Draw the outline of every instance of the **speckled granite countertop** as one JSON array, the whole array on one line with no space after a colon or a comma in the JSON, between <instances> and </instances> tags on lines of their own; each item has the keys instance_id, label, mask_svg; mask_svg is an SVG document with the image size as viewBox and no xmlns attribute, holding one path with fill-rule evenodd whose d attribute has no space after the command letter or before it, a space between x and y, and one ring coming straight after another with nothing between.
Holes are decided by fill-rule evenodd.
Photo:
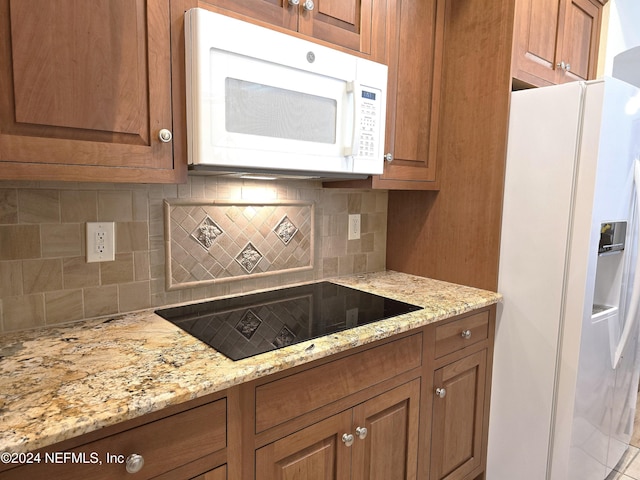
<instances>
[{"instance_id":1,"label":"speckled granite countertop","mask_svg":"<svg viewBox=\"0 0 640 480\"><path fill-rule=\"evenodd\" d=\"M0 336L0 451L21 452L33 450L180 403L276 372L462 313L499 302L501 297L496 293L388 271L364 275L335 278L333 282L422 306L422 310L308 341L239 361L232 361L158 316L152 310L102 319L84 321L63 326Z\"/></svg>"}]
</instances>

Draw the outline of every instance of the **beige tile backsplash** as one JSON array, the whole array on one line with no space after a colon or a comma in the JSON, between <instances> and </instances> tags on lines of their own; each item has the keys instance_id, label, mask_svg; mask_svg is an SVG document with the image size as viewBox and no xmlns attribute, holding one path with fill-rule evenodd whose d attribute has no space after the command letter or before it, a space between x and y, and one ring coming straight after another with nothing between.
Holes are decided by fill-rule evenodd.
<instances>
[{"instance_id":1,"label":"beige tile backsplash","mask_svg":"<svg viewBox=\"0 0 640 480\"><path fill-rule=\"evenodd\" d=\"M192 176L182 185L134 185L49 182L0 182L0 332L12 331L239 293L346 274L381 270L385 268L386 240L387 192L345 189L322 189L320 182L286 181L269 183L216 177ZM277 242L277 252L299 249L289 260L273 260L276 267L265 274L267 262L249 273L238 263L227 271L224 282L196 282L191 286L167 289L166 243L164 210L165 200L169 203L239 205L237 210L228 210L225 220L230 235L220 243L231 252L245 239L257 248L266 250L269 241ZM261 205L312 205L311 210L296 210L289 207L292 223L300 222L313 211L313 228L304 235L296 233L287 245L274 235L272 221L256 226L246 220L251 213L262 214ZM112 221L116 224L116 258L115 262L85 263L85 222ZM348 213L361 213L361 239L347 240ZM206 249L192 238L184 246L190 253L190 262ZM205 275L200 266L191 265L190 276ZM287 212L286 208L277 212L277 225ZM173 257L172 268L181 268L180 261ZM255 205L255 212L245 211L248 205ZM291 268L302 264L309 268Z\"/></svg>"}]
</instances>

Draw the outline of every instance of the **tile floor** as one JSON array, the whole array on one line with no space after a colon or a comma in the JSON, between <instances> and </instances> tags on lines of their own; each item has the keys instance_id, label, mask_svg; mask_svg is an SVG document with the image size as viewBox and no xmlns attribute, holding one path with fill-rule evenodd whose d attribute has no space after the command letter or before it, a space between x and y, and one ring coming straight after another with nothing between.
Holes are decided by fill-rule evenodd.
<instances>
[{"instance_id":1,"label":"tile floor","mask_svg":"<svg viewBox=\"0 0 640 480\"><path fill-rule=\"evenodd\" d=\"M640 480L640 448L633 446L629 446L629 449L617 467L619 471L614 470L605 480Z\"/></svg>"},{"instance_id":2,"label":"tile floor","mask_svg":"<svg viewBox=\"0 0 640 480\"><path fill-rule=\"evenodd\" d=\"M636 407L636 412L634 426L634 431L629 448L625 455L617 467L605 480L640 480L640 395L639 396Z\"/></svg>"}]
</instances>

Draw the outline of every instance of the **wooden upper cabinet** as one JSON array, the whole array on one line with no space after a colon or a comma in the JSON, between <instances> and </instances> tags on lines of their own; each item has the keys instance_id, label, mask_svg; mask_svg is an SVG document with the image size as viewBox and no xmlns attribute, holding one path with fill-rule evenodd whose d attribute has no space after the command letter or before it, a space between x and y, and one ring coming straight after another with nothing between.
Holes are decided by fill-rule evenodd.
<instances>
[{"instance_id":1,"label":"wooden upper cabinet","mask_svg":"<svg viewBox=\"0 0 640 480\"><path fill-rule=\"evenodd\" d=\"M393 160L385 162L383 175L375 175L364 181L324 182L327 187L358 187L397 190L433 190L438 188L436 173L436 156L440 107L440 96L445 24L449 0L389 0L386 13L386 29L385 61L389 69L388 78L385 153Z\"/></svg>"},{"instance_id":2,"label":"wooden upper cabinet","mask_svg":"<svg viewBox=\"0 0 640 480\"><path fill-rule=\"evenodd\" d=\"M394 160L385 164L384 173L364 180L325 182L325 186L411 190L430 190L439 188L436 177L436 156L440 107L440 89L444 42L445 18L450 0L313 0L306 8L307 0L279 0L200 0L199 4L219 12L237 15L287 29L357 52L373 60L387 64L389 68L385 150Z\"/></svg>"},{"instance_id":3,"label":"wooden upper cabinet","mask_svg":"<svg viewBox=\"0 0 640 480\"><path fill-rule=\"evenodd\" d=\"M289 0L245 0L241 1L235 0L199 0L199 6L205 8L209 5L240 14L249 18L294 31L298 30L299 6L289 4Z\"/></svg>"},{"instance_id":4,"label":"wooden upper cabinet","mask_svg":"<svg viewBox=\"0 0 640 480\"><path fill-rule=\"evenodd\" d=\"M174 101L173 80L180 86L182 53L178 50L172 60L172 26L182 29L182 2L166 0L95 0L79 2L72 0L1 0L0 10L0 178L39 180L66 180L148 182L175 182L186 176L186 164L180 144L174 157L174 144L182 141L182 134L167 143L159 140L160 129L174 130L174 114L182 114L180 106L174 111ZM176 77L172 78L172 61L176 62Z\"/></svg>"},{"instance_id":5,"label":"wooden upper cabinet","mask_svg":"<svg viewBox=\"0 0 640 480\"><path fill-rule=\"evenodd\" d=\"M366 54L371 54L372 0L314 0L301 0L299 27L301 33ZM312 10L307 8L313 5Z\"/></svg>"},{"instance_id":6,"label":"wooden upper cabinet","mask_svg":"<svg viewBox=\"0 0 640 480\"><path fill-rule=\"evenodd\" d=\"M564 81L594 79L597 73L597 57L599 44L601 21L601 5L585 0L572 0L567 2L567 6L562 44L563 57L560 62L565 62L564 75Z\"/></svg>"},{"instance_id":7,"label":"wooden upper cabinet","mask_svg":"<svg viewBox=\"0 0 640 480\"><path fill-rule=\"evenodd\" d=\"M386 150L394 159L386 163L383 175L373 177L373 187L387 189L436 189L436 144L440 99L439 94L446 0L399 0L394 4L396 21L388 40L389 68Z\"/></svg>"},{"instance_id":8,"label":"wooden upper cabinet","mask_svg":"<svg viewBox=\"0 0 640 480\"><path fill-rule=\"evenodd\" d=\"M596 75L602 4L599 0L517 0L516 5L512 74L515 79L529 85L540 86L563 83L576 80L594 79Z\"/></svg>"},{"instance_id":9,"label":"wooden upper cabinet","mask_svg":"<svg viewBox=\"0 0 640 480\"><path fill-rule=\"evenodd\" d=\"M381 0L290 0L245 0L241 1L233 0L201 0L202 7L208 4L263 22L300 33L323 41L368 55L377 54L376 47L372 39L373 17L373 4Z\"/></svg>"}]
</instances>

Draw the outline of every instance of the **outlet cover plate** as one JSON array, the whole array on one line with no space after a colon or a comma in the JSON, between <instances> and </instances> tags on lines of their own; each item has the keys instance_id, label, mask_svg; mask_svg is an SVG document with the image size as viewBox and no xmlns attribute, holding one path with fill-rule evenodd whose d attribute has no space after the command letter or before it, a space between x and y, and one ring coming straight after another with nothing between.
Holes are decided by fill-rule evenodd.
<instances>
[{"instance_id":1,"label":"outlet cover plate","mask_svg":"<svg viewBox=\"0 0 640 480\"><path fill-rule=\"evenodd\" d=\"M115 261L115 222L87 222L86 227L86 259L87 263L110 261Z\"/></svg>"},{"instance_id":2,"label":"outlet cover plate","mask_svg":"<svg viewBox=\"0 0 640 480\"><path fill-rule=\"evenodd\" d=\"M361 231L361 214L348 214L348 240L355 240L360 239Z\"/></svg>"}]
</instances>

